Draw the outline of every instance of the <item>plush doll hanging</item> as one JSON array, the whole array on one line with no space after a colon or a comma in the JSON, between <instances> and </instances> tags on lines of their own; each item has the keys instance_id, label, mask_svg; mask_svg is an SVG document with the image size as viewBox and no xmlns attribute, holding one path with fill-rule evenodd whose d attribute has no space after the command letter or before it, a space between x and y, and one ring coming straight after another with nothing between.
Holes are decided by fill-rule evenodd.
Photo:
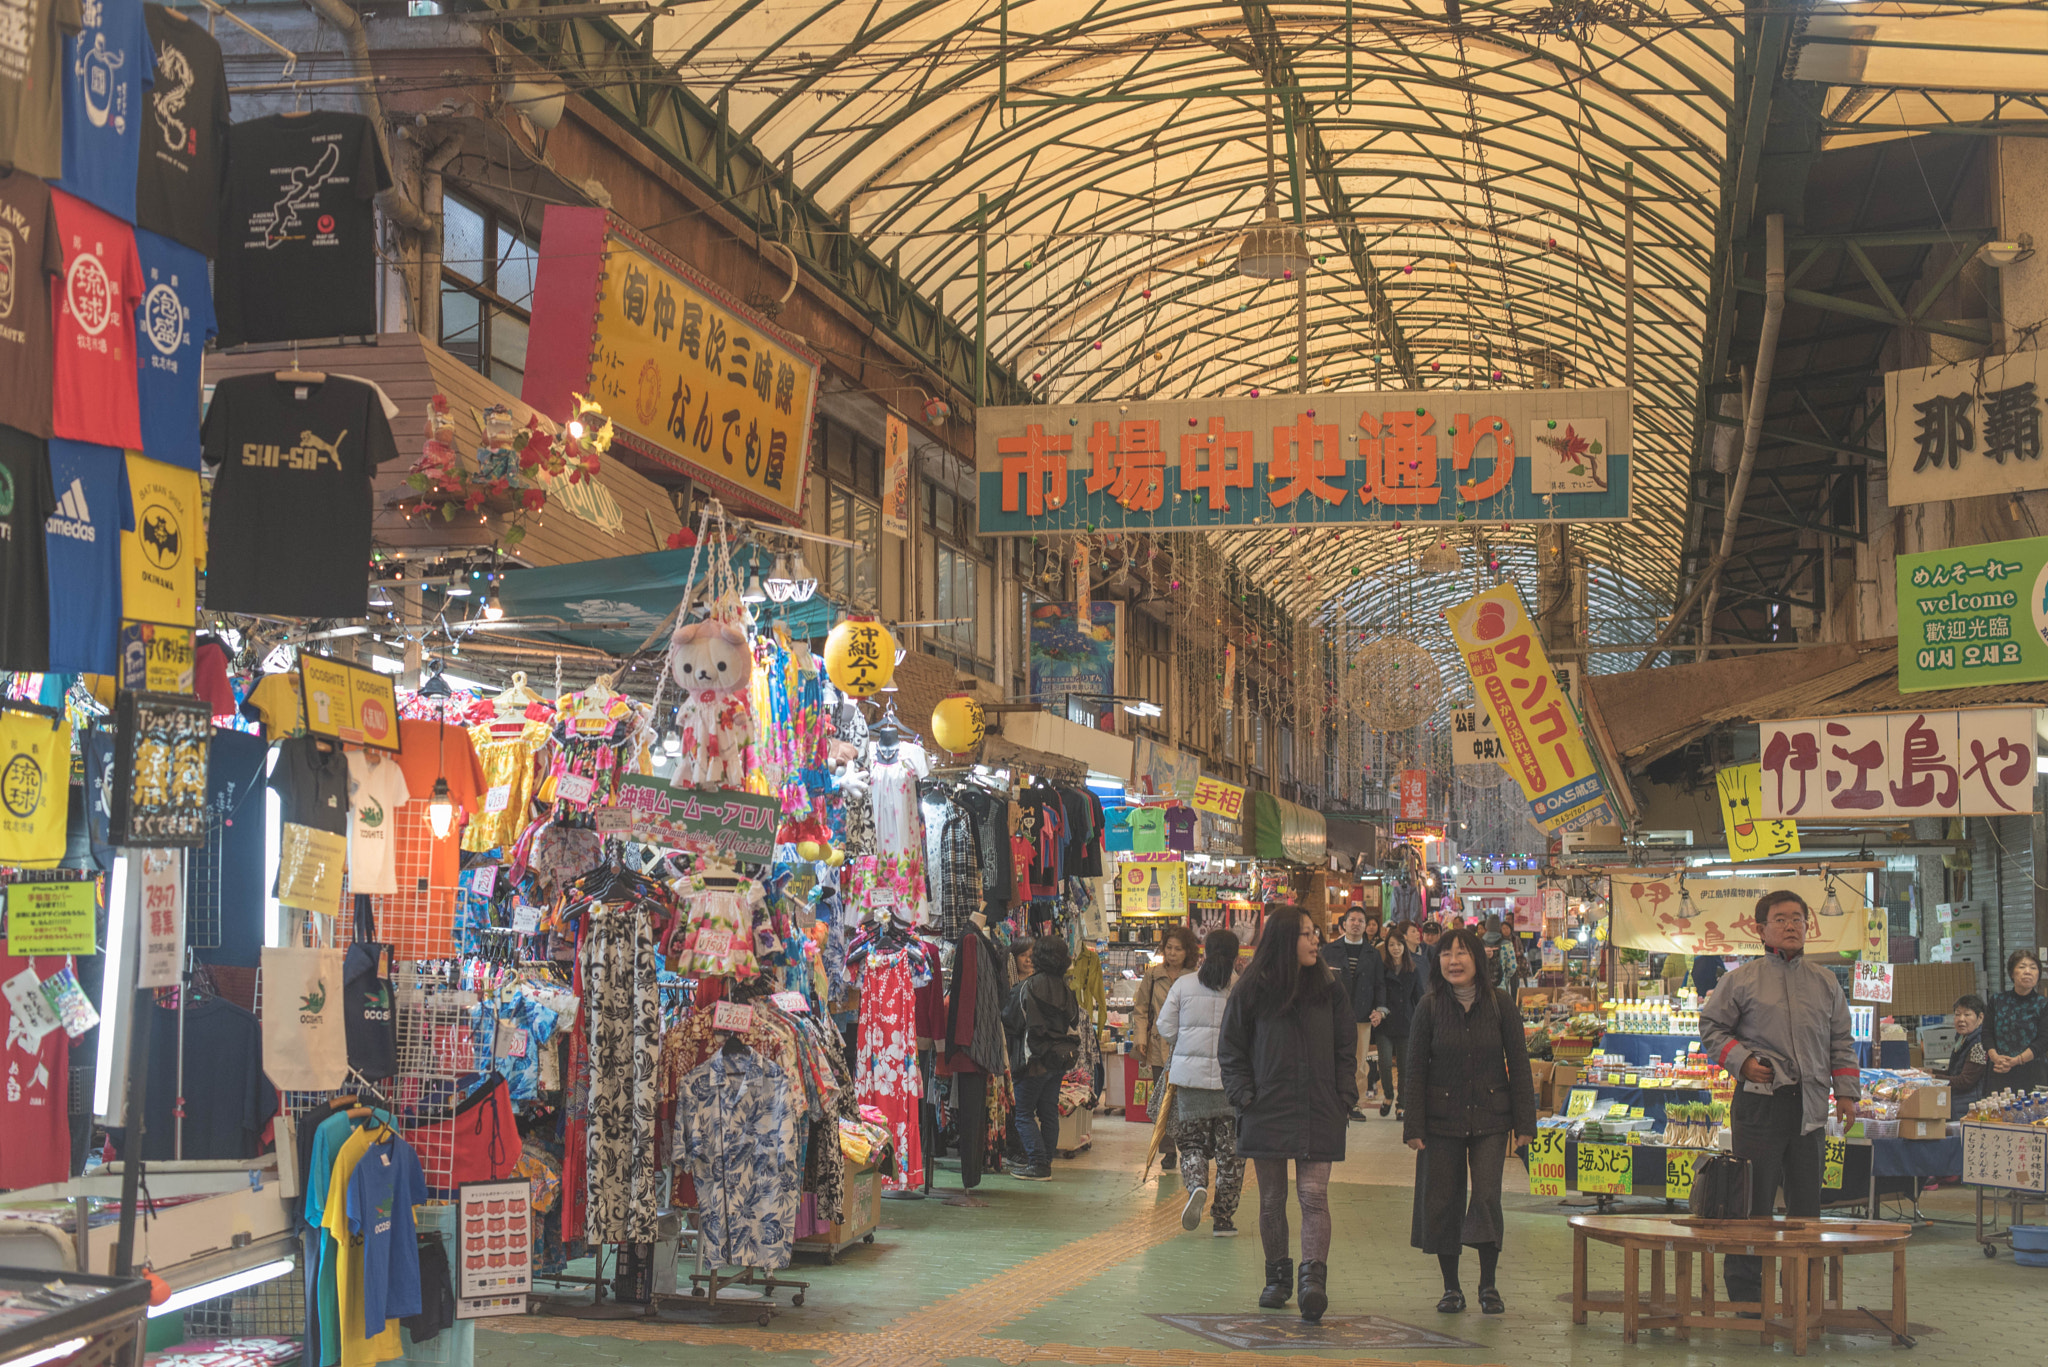
<instances>
[{"instance_id":1,"label":"plush doll hanging","mask_svg":"<svg viewBox=\"0 0 2048 1367\"><path fill-rule=\"evenodd\" d=\"M684 695L677 715L681 751L673 786L740 789L753 765L752 743L755 727L750 691L754 654L739 621L714 617L677 627L672 636L668 654L670 671Z\"/></svg>"}]
</instances>

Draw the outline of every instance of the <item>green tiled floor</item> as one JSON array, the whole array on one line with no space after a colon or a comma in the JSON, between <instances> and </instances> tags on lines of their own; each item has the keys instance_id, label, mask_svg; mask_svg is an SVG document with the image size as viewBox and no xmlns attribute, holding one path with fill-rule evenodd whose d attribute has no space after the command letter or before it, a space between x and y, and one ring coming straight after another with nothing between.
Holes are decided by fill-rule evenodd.
<instances>
[{"instance_id":1,"label":"green tiled floor","mask_svg":"<svg viewBox=\"0 0 2048 1367\"><path fill-rule=\"evenodd\" d=\"M1505 1317L1435 1315L1440 1282L1434 1260L1408 1248L1412 1160L1391 1120L1353 1125L1351 1155L1332 1183L1331 1315L1370 1313L1452 1334L1479 1346L1363 1359L1339 1350L1236 1353L1157 1322L1152 1314L1250 1312L1262 1277L1253 1191L1239 1220L1247 1232L1234 1241L1178 1232L1178 1176L1137 1180L1147 1130L1108 1117L1097 1122L1095 1150L1059 1167L1051 1185L991 1177L974 1194L985 1206L947 1205L941 1197L958 1194L958 1173L943 1171L933 1200L883 1205L883 1229L835 1266L805 1263L791 1273L812 1281L804 1307L783 1306L771 1325L712 1328L535 1318L489 1322L476 1340L481 1367L641 1367L687 1353L692 1363L762 1367L1055 1362L1141 1364L1329 1359L1467 1364L1737 1363L1792 1356L1788 1345L1764 1350L1747 1336L1702 1332L1688 1345L1654 1332L1625 1347L1615 1316L1571 1326L1568 1306L1570 1237L1557 1201L1511 1194L1500 1286L1511 1310ZM2043 1362L2042 1337L2032 1321L2048 1290L2048 1272L2017 1267L2006 1253L1987 1262L1971 1237L1969 1193L1943 1192L1922 1205L1941 1222L1916 1232L1909 1257L1912 1320L1928 1328L1914 1357L1939 1363ZM1848 1262L1850 1302L1881 1306L1889 1301L1889 1259ZM1877 1336L1826 1338L1814 1357L1904 1353ZM1596 1289L1619 1283L1619 1256L1596 1248L1592 1280ZM1520 1187L1518 1166L1510 1164L1510 1190ZM1477 1282L1468 1256L1467 1291Z\"/></svg>"}]
</instances>

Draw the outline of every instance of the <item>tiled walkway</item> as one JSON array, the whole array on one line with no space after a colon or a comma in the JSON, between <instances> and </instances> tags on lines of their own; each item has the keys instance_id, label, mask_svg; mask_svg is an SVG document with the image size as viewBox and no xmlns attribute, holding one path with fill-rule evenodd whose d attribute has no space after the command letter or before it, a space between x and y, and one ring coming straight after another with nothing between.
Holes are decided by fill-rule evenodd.
<instances>
[{"instance_id":1,"label":"tiled walkway","mask_svg":"<svg viewBox=\"0 0 2048 1367\"><path fill-rule=\"evenodd\" d=\"M1291 1308L1279 1316L1293 1341L1273 1348L1234 1349L1155 1317L1253 1314L1262 1272L1255 1222L1256 1191L1249 1191L1235 1241L1181 1232L1178 1177L1137 1181L1145 1128L1104 1118L1093 1151L1059 1167L1050 1185L992 1176L964 1201L956 1172L943 1172L931 1200L883 1203L883 1229L832 1267L803 1261L791 1274L812 1282L804 1307L791 1307L784 1292L773 1323L708 1327L653 1321L589 1321L541 1316L483 1322L477 1341L478 1367L651 1367L678 1357L706 1367L924 1367L1028 1363L1300 1367L1311 1362L1484 1364L1737 1363L1792 1356L1788 1345L1763 1350L1748 1336L1702 1332L1688 1345L1651 1331L1629 1348L1612 1316L1574 1328L1568 1310L1570 1237L1556 1201L1511 1195L1501 1284L1510 1314L1438 1316L1433 1307L1441 1288L1434 1260L1408 1247L1411 1159L1392 1120L1353 1125L1351 1155L1332 1183L1331 1335L1303 1329ZM1979 1367L2044 1361L2037 1315L2048 1290L2048 1272L2017 1267L2006 1253L1988 1262L1972 1240L1967 1193L1930 1196L1922 1208L1945 1221L1917 1232L1909 1259L1912 1320L1927 1329L1911 1355L1879 1336L1826 1338L1813 1357L1894 1355ZM1329 1342L1346 1315L1371 1315L1441 1337L1433 1347L1364 1349ZM1889 1259L1849 1262L1850 1299L1879 1307L1889 1300ZM1595 1251L1594 1288L1619 1280L1618 1258ZM1510 1163L1509 1190L1520 1188L1519 1166ZM1468 1257L1467 1292L1477 1283Z\"/></svg>"}]
</instances>

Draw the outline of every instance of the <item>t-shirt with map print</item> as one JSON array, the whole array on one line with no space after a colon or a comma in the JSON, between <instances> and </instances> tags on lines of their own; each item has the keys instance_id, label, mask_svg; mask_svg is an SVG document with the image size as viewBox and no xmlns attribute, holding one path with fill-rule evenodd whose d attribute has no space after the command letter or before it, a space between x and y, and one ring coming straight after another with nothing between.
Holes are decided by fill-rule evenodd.
<instances>
[{"instance_id":1,"label":"t-shirt with map print","mask_svg":"<svg viewBox=\"0 0 2048 1367\"><path fill-rule=\"evenodd\" d=\"M398 890L396 867L396 832L400 810L411 796L405 775L395 756L375 757L359 750L348 753L350 808L348 861L350 891L357 894L392 894Z\"/></svg>"}]
</instances>

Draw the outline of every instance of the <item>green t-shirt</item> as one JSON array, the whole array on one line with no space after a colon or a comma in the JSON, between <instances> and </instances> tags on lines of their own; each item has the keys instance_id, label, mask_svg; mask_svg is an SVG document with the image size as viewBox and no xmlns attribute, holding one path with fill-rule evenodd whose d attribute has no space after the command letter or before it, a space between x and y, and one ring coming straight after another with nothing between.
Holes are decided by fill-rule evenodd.
<instances>
[{"instance_id":1,"label":"green t-shirt","mask_svg":"<svg viewBox=\"0 0 2048 1367\"><path fill-rule=\"evenodd\" d=\"M1154 854L1163 853L1167 850L1164 818L1165 814L1162 809L1139 809L1130 810L1128 822L1132 837L1132 852L1143 854Z\"/></svg>"}]
</instances>

